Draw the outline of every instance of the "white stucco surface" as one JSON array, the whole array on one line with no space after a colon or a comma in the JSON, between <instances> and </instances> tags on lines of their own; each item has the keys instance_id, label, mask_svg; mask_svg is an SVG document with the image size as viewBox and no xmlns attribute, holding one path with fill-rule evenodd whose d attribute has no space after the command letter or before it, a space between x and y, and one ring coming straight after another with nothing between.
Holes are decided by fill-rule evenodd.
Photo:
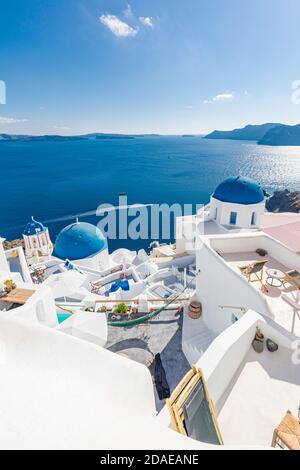
<instances>
[{"instance_id":1,"label":"white stucco surface","mask_svg":"<svg viewBox=\"0 0 300 470\"><path fill-rule=\"evenodd\" d=\"M152 380L146 367L92 344L40 325L32 323L1 313L0 321L0 449L115 449L185 449L202 448L203 444L186 438L164 426L155 419L155 407Z\"/></svg>"},{"instance_id":2,"label":"white stucco surface","mask_svg":"<svg viewBox=\"0 0 300 470\"><path fill-rule=\"evenodd\" d=\"M219 401L218 406L218 420L225 445L242 445L246 443L250 445L261 445L270 446L274 430L282 420L288 409L297 417L298 409L300 402L300 380L299 365L294 365L291 360L291 351L280 347L277 352L271 353L265 349L262 354L258 354L251 348L230 383L227 389Z\"/></svg>"},{"instance_id":3,"label":"white stucco surface","mask_svg":"<svg viewBox=\"0 0 300 470\"><path fill-rule=\"evenodd\" d=\"M260 283L249 283L246 277L241 274L239 268L257 260L268 259L267 268L281 269L285 272L291 269L300 269L300 260L299 256L283 244L261 232L252 232L212 236L204 240L199 238L196 251L197 267L200 271L197 277L197 298L202 302L203 310L203 318L209 328L217 333L221 332L231 324L233 314L241 314L243 309L252 309L264 315L268 315L297 336L300 332L300 325L299 318L290 305L281 298L282 293L296 287L286 285L280 288L268 287L269 292L266 294L262 292ZM256 252L257 248L264 248L268 254L262 259ZM266 272L263 280L266 282Z\"/></svg>"},{"instance_id":4,"label":"white stucco surface","mask_svg":"<svg viewBox=\"0 0 300 470\"><path fill-rule=\"evenodd\" d=\"M231 212L236 213L236 222L235 226L238 228L249 228L249 229L258 227L259 223L260 217L264 212L265 208L265 201L260 203L252 204L239 204L235 203L223 202L211 196L210 205L210 216L214 218L219 224L226 226L230 226L230 216ZM253 212L255 214L254 219L255 224L252 224L252 216Z\"/></svg>"},{"instance_id":5,"label":"white stucco surface","mask_svg":"<svg viewBox=\"0 0 300 470\"><path fill-rule=\"evenodd\" d=\"M73 260L72 263L85 267L99 270L100 271L107 269L109 266L109 256L108 249L106 248L101 251L100 252L86 258L77 260Z\"/></svg>"}]
</instances>

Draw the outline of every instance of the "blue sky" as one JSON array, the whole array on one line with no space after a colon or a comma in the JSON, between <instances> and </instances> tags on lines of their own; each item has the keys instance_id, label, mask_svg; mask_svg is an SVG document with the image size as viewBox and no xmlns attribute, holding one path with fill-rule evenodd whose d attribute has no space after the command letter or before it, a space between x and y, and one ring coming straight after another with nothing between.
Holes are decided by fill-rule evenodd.
<instances>
[{"instance_id":1,"label":"blue sky","mask_svg":"<svg viewBox=\"0 0 300 470\"><path fill-rule=\"evenodd\" d=\"M202 133L216 128L227 129L250 123L275 122L300 123L300 106L292 103L292 83L300 78L300 0L133 0L129 2L117 0L11 0L2 2L0 20L0 79L6 82L7 97L5 105L0 104L0 132L37 134L46 133L72 134L95 131L110 132Z\"/></svg>"}]
</instances>

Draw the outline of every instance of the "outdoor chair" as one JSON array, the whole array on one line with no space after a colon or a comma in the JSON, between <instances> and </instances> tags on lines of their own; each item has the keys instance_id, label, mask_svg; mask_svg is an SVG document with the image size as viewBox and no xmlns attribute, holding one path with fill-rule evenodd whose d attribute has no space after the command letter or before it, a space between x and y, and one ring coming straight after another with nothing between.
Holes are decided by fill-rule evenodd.
<instances>
[{"instance_id":1,"label":"outdoor chair","mask_svg":"<svg viewBox=\"0 0 300 470\"><path fill-rule=\"evenodd\" d=\"M105 291L105 289L101 282L97 281L95 282L91 282L90 285L91 293L102 295Z\"/></svg>"},{"instance_id":2,"label":"outdoor chair","mask_svg":"<svg viewBox=\"0 0 300 470\"><path fill-rule=\"evenodd\" d=\"M286 414L283 419L279 425L274 431L272 442L272 447L276 448L276 445L280 445L282 443L287 449L292 450L300 450L300 422L296 417L292 415L291 411L288 410Z\"/></svg>"},{"instance_id":3,"label":"outdoor chair","mask_svg":"<svg viewBox=\"0 0 300 470\"><path fill-rule=\"evenodd\" d=\"M294 269L285 273L286 276L283 282L284 287L286 283L290 284L294 284L296 287L300 286L300 272L295 269Z\"/></svg>"},{"instance_id":4,"label":"outdoor chair","mask_svg":"<svg viewBox=\"0 0 300 470\"><path fill-rule=\"evenodd\" d=\"M263 283L263 269L268 260L265 260L261 261L256 261L245 266L240 267L241 274L247 277L248 282L258 282L260 283L262 287L262 291L267 292L269 291Z\"/></svg>"}]
</instances>

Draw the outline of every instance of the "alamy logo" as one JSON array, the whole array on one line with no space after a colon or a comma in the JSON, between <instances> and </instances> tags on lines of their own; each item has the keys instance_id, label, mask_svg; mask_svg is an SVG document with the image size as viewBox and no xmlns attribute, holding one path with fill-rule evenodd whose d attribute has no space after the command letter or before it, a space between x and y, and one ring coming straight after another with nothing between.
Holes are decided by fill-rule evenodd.
<instances>
[{"instance_id":1,"label":"alamy logo","mask_svg":"<svg viewBox=\"0 0 300 470\"><path fill-rule=\"evenodd\" d=\"M183 204L175 203L171 205L165 204L138 204L128 205L127 195L123 195L119 197L119 205L116 207L109 204L103 204L99 205L96 211L96 216L100 217L97 226L107 238L113 240L120 239L143 240L160 238L166 240L173 239L184 240L185 246L191 249L194 247L196 236L196 225L191 223L187 224L182 222L182 218L191 217L196 211L198 219L198 223L204 217L203 204ZM197 231L201 231L203 224L199 224L200 226Z\"/></svg>"},{"instance_id":2,"label":"alamy logo","mask_svg":"<svg viewBox=\"0 0 300 470\"><path fill-rule=\"evenodd\" d=\"M6 104L6 85L4 81L2 80L0 80L0 104Z\"/></svg>"},{"instance_id":3,"label":"alamy logo","mask_svg":"<svg viewBox=\"0 0 300 470\"><path fill-rule=\"evenodd\" d=\"M292 84L292 89L294 90L292 94L291 100L293 104L298 105L300 104L300 80L295 80Z\"/></svg>"},{"instance_id":4,"label":"alamy logo","mask_svg":"<svg viewBox=\"0 0 300 470\"><path fill-rule=\"evenodd\" d=\"M293 351L292 358L292 363L295 365L300 365L300 340L295 340L292 344Z\"/></svg>"}]
</instances>

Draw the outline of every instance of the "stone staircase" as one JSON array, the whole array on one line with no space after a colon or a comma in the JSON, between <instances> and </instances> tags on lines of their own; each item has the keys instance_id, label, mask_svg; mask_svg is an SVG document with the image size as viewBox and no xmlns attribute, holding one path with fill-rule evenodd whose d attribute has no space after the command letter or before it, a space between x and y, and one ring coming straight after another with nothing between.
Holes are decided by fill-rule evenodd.
<instances>
[{"instance_id":1,"label":"stone staircase","mask_svg":"<svg viewBox=\"0 0 300 470\"><path fill-rule=\"evenodd\" d=\"M188 328L191 334L185 335L185 338L183 342L183 351L188 360L191 365L195 364L207 349L216 337L217 335L211 330L207 327L202 318L193 322L193 330L190 328Z\"/></svg>"}]
</instances>

